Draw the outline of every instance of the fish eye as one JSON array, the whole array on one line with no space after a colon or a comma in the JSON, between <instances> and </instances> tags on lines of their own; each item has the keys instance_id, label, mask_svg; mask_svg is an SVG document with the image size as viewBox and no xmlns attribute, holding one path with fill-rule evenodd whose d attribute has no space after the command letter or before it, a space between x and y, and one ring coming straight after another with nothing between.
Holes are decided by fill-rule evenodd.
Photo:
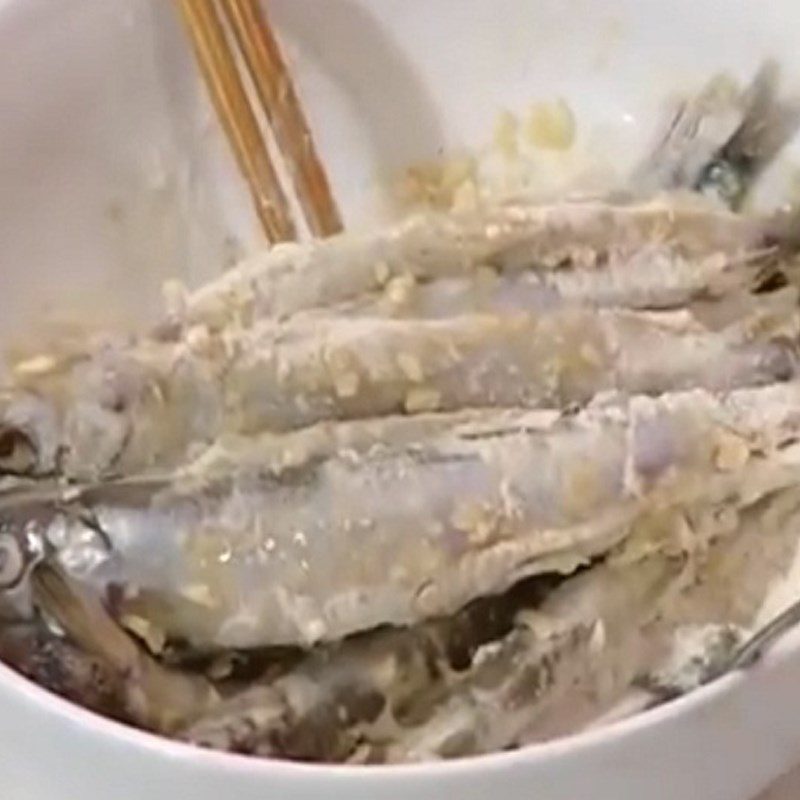
<instances>
[{"instance_id":1,"label":"fish eye","mask_svg":"<svg viewBox=\"0 0 800 800\"><path fill-rule=\"evenodd\" d=\"M6 533L0 535L0 590L8 590L17 585L23 578L26 566L26 561L19 543L13 535Z\"/></svg>"},{"instance_id":2,"label":"fish eye","mask_svg":"<svg viewBox=\"0 0 800 800\"><path fill-rule=\"evenodd\" d=\"M0 474L15 475L27 475L33 473L36 469L38 461L36 447L29 436L17 428L0 426Z\"/></svg>"}]
</instances>

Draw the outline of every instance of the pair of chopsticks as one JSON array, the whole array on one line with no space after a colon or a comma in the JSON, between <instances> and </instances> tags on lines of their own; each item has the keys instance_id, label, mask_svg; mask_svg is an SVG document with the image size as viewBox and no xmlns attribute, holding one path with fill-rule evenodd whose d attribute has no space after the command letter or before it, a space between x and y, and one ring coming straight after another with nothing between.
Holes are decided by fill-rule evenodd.
<instances>
[{"instance_id":1,"label":"pair of chopsticks","mask_svg":"<svg viewBox=\"0 0 800 800\"><path fill-rule=\"evenodd\" d=\"M297 230L286 195L279 179L247 92L236 55L231 49L225 20L248 71L257 98L286 164L302 212L309 230L315 236L327 236L342 230L342 222L324 169L315 149L311 133L275 36L257 0L176 0L182 13L213 104L232 147L240 170L248 184L259 220L269 241L277 242L297 239Z\"/></svg>"}]
</instances>

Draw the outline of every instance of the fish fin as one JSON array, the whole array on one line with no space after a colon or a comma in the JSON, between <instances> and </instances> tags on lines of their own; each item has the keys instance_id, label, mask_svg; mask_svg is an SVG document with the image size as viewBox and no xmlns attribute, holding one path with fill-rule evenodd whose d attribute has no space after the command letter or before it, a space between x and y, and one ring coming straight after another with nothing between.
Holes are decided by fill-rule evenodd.
<instances>
[{"instance_id":1,"label":"fish fin","mask_svg":"<svg viewBox=\"0 0 800 800\"><path fill-rule=\"evenodd\" d=\"M82 648L93 655L102 658L120 672L131 673L138 667L139 653L135 644L116 623L105 609L99 599L69 578L57 567L44 561L34 569L31 578L34 600L38 607L54 619L63 630Z\"/></svg>"},{"instance_id":2,"label":"fish fin","mask_svg":"<svg viewBox=\"0 0 800 800\"><path fill-rule=\"evenodd\" d=\"M79 647L110 665L126 682L129 711L141 725L163 732L169 732L183 726L210 707L218 698L211 684L199 677L186 675L167 669L135 643L114 620L96 596L51 563L44 562L37 566L31 577L34 599L41 609L53 618Z\"/></svg>"}]
</instances>

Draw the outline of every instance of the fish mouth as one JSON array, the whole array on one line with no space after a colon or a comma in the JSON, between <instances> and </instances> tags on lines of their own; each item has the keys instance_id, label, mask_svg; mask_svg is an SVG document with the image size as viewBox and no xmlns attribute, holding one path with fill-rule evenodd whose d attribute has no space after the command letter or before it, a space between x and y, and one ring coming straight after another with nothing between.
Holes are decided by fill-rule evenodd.
<instances>
[{"instance_id":1,"label":"fish mouth","mask_svg":"<svg viewBox=\"0 0 800 800\"><path fill-rule=\"evenodd\" d=\"M21 477L30 476L38 472L39 458L38 449L31 435L22 429L18 427L0 423L0 476L12 476Z\"/></svg>"},{"instance_id":2,"label":"fish mouth","mask_svg":"<svg viewBox=\"0 0 800 800\"><path fill-rule=\"evenodd\" d=\"M0 592L12 591L22 583L28 570L29 559L18 539L12 533L0 533Z\"/></svg>"}]
</instances>

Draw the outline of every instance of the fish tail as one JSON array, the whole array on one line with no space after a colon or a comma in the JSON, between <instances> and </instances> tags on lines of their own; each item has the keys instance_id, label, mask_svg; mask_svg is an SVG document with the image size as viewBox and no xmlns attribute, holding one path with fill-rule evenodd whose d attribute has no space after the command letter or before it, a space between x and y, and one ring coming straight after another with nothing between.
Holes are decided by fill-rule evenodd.
<instances>
[{"instance_id":1,"label":"fish tail","mask_svg":"<svg viewBox=\"0 0 800 800\"><path fill-rule=\"evenodd\" d=\"M776 62L769 61L763 65L748 88L742 95L742 120L731 137L724 143L715 156L705 167L696 181L694 188L702 193L715 195L732 208L740 207L753 183L793 137L800 125L800 104L781 101L779 94L780 71Z\"/></svg>"},{"instance_id":2,"label":"fish tail","mask_svg":"<svg viewBox=\"0 0 800 800\"><path fill-rule=\"evenodd\" d=\"M800 102L782 100L779 94L780 71L776 62L768 61L758 71L751 83L742 91L724 75L715 76L698 95L683 100L673 112L655 146L632 175L631 184L636 194L655 194L668 191L689 190L709 196L734 209L741 207L754 182L795 134L800 124Z\"/></svg>"}]
</instances>

